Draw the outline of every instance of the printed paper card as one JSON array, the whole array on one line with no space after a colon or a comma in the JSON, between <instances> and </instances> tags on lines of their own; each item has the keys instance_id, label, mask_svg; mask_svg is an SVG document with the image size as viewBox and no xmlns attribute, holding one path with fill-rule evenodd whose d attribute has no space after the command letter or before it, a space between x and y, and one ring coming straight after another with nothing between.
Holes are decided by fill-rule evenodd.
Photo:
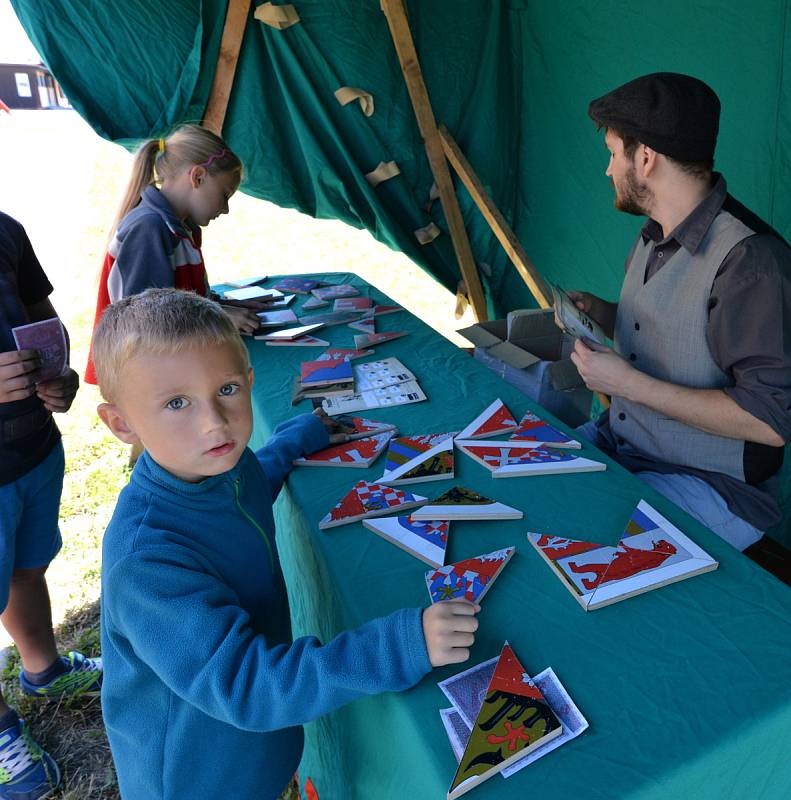
<instances>
[{"instance_id":1,"label":"printed paper card","mask_svg":"<svg viewBox=\"0 0 791 800\"><path fill-rule=\"evenodd\" d=\"M478 520L522 519L523 515L521 511L460 486L456 486L446 492L435 499L428 502L426 506L413 513L414 519Z\"/></svg>"},{"instance_id":2,"label":"printed paper card","mask_svg":"<svg viewBox=\"0 0 791 800\"><path fill-rule=\"evenodd\" d=\"M393 332L367 334L358 334L354 336L354 343L356 348L362 348L376 345L394 340L402 337L408 335L407 331Z\"/></svg>"},{"instance_id":3,"label":"printed paper card","mask_svg":"<svg viewBox=\"0 0 791 800\"><path fill-rule=\"evenodd\" d=\"M35 380L41 382L52 380L63 375L67 368L68 351L64 328L59 318L55 317L44 320L12 328L12 333L18 350L37 350L41 365L35 374Z\"/></svg>"},{"instance_id":4,"label":"printed paper card","mask_svg":"<svg viewBox=\"0 0 791 800\"><path fill-rule=\"evenodd\" d=\"M392 485L403 483L446 479L454 477L453 433L442 433L398 438L391 441L388 451L384 473L380 481Z\"/></svg>"},{"instance_id":5,"label":"printed paper card","mask_svg":"<svg viewBox=\"0 0 791 800\"><path fill-rule=\"evenodd\" d=\"M349 284L342 284L338 285L332 285L321 288L312 289L312 294L318 299L326 301L342 298L355 297L360 294L359 290L355 287Z\"/></svg>"},{"instance_id":6,"label":"printed paper card","mask_svg":"<svg viewBox=\"0 0 791 800\"><path fill-rule=\"evenodd\" d=\"M286 346L315 347L325 347L329 346L329 342L325 340L319 339L310 335L305 335L293 340L279 340L275 341L269 340L265 341L267 346Z\"/></svg>"},{"instance_id":7,"label":"printed paper card","mask_svg":"<svg viewBox=\"0 0 791 800\"><path fill-rule=\"evenodd\" d=\"M420 402L428 399L416 381L407 381L381 388L357 393L350 397L342 398L330 398L322 402L322 408L330 415L345 414Z\"/></svg>"},{"instance_id":8,"label":"printed paper card","mask_svg":"<svg viewBox=\"0 0 791 800\"><path fill-rule=\"evenodd\" d=\"M499 398L492 403L455 437L460 441L478 439L512 432L517 429L517 422L502 401Z\"/></svg>"},{"instance_id":9,"label":"printed paper card","mask_svg":"<svg viewBox=\"0 0 791 800\"><path fill-rule=\"evenodd\" d=\"M366 437L335 445L306 456L296 459L293 463L299 466L322 466L368 468L387 446L393 435L392 431L372 436Z\"/></svg>"},{"instance_id":10,"label":"printed paper card","mask_svg":"<svg viewBox=\"0 0 791 800\"><path fill-rule=\"evenodd\" d=\"M648 504L642 500L633 513L617 546L606 546L549 534L528 533L530 542L584 609L593 610L629 597L717 568L718 563Z\"/></svg>"},{"instance_id":11,"label":"printed paper card","mask_svg":"<svg viewBox=\"0 0 791 800\"><path fill-rule=\"evenodd\" d=\"M574 440L548 423L532 412L527 411L521 420L517 428L510 437L511 440L532 442L536 444L547 444L557 448L570 448L579 449L581 445L579 441Z\"/></svg>"},{"instance_id":12,"label":"printed paper card","mask_svg":"<svg viewBox=\"0 0 791 800\"><path fill-rule=\"evenodd\" d=\"M440 710L440 715L457 762L460 762L475 720L481 707L498 658L494 658L437 684L454 704L451 708ZM548 668L533 677L533 682L541 691L550 707L561 722L563 733L522 756L500 772L503 777L507 778L557 748L580 735L590 726L552 669ZM470 721L464 715L461 708L468 703L474 708ZM456 702L463 697L462 703Z\"/></svg>"},{"instance_id":13,"label":"printed paper card","mask_svg":"<svg viewBox=\"0 0 791 800\"><path fill-rule=\"evenodd\" d=\"M576 305L566 293L558 286L551 285L555 315L562 326L564 331L573 337L590 339L602 345L606 344L606 335L601 327L585 313L578 309Z\"/></svg>"},{"instance_id":14,"label":"printed paper card","mask_svg":"<svg viewBox=\"0 0 791 800\"><path fill-rule=\"evenodd\" d=\"M375 483L360 480L319 523L319 528L323 529L351 523L367 517L383 516L392 513L398 513L417 506L425 502L426 498L407 491Z\"/></svg>"},{"instance_id":15,"label":"printed paper card","mask_svg":"<svg viewBox=\"0 0 791 800\"><path fill-rule=\"evenodd\" d=\"M454 800L502 770L521 757L562 734L562 725L541 691L531 679L507 642L502 650L486 694L447 796L449 800Z\"/></svg>"},{"instance_id":16,"label":"printed paper card","mask_svg":"<svg viewBox=\"0 0 791 800\"><path fill-rule=\"evenodd\" d=\"M438 567L425 573L425 579L432 604L448 600L465 599L476 603L480 602L502 570L514 554L515 547L503 549L448 565Z\"/></svg>"},{"instance_id":17,"label":"printed paper card","mask_svg":"<svg viewBox=\"0 0 791 800\"><path fill-rule=\"evenodd\" d=\"M365 297L344 297L334 300L333 311L347 311L352 310L357 311L370 309L372 305L372 299Z\"/></svg>"},{"instance_id":18,"label":"printed paper card","mask_svg":"<svg viewBox=\"0 0 791 800\"><path fill-rule=\"evenodd\" d=\"M328 359L302 362L300 366L300 379L303 387L313 387L343 382L353 382L352 364L347 359Z\"/></svg>"},{"instance_id":19,"label":"printed paper card","mask_svg":"<svg viewBox=\"0 0 791 800\"><path fill-rule=\"evenodd\" d=\"M570 452L545 448L534 447L528 443L471 441L465 442L456 441L457 446L466 454L491 471L493 478L547 475L551 474L602 471L606 469L606 464L575 455Z\"/></svg>"},{"instance_id":20,"label":"printed paper card","mask_svg":"<svg viewBox=\"0 0 791 800\"><path fill-rule=\"evenodd\" d=\"M415 375L409 370L395 357L368 362L354 366L354 373L357 390L362 392L381 388L415 380Z\"/></svg>"},{"instance_id":21,"label":"printed paper card","mask_svg":"<svg viewBox=\"0 0 791 800\"><path fill-rule=\"evenodd\" d=\"M362 521L365 527L434 568L444 565L450 523L446 521L418 521L409 516L397 516Z\"/></svg>"}]
</instances>

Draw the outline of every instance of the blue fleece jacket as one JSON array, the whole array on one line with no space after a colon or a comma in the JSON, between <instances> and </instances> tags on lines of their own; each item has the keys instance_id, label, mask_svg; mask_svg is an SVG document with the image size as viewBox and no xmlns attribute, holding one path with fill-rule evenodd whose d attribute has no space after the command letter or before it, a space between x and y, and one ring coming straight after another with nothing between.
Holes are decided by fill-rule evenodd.
<instances>
[{"instance_id":1,"label":"blue fleece jacket","mask_svg":"<svg viewBox=\"0 0 791 800\"><path fill-rule=\"evenodd\" d=\"M302 415L281 425L267 445L255 454L248 448L234 469L192 485L169 474L144 453L121 494L103 542L102 639L105 675L101 702L123 800L221 800L267 800L277 797L298 767L303 741L301 725L360 696L408 688L431 670L421 628L421 609L405 609L340 635L325 645L309 635L292 642L286 591L276 549L272 505L294 458L327 445L327 432L316 416Z\"/></svg>"}]
</instances>

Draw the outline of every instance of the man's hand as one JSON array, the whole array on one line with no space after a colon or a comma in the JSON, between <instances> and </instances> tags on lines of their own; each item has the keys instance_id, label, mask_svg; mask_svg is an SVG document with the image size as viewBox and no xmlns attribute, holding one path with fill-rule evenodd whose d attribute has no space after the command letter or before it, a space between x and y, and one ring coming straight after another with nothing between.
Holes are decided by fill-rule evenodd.
<instances>
[{"instance_id":1,"label":"man's hand","mask_svg":"<svg viewBox=\"0 0 791 800\"><path fill-rule=\"evenodd\" d=\"M617 303L612 303L590 293L570 290L567 294L577 308L601 326L607 336L613 339L617 307ZM562 328L558 319L555 315L556 323Z\"/></svg>"},{"instance_id":2,"label":"man's hand","mask_svg":"<svg viewBox=\"0 0 791 800\"><path fill-rule=\"evenodd\" d=\"M68 411L76 395L79 385L79 377L73 369L68 368L64 375L49 381L37 383L35 389L38 396L42 401L46 409L54 413L60 413Z\"/></svg>"},{"instance_id":3,"label":"man's hand","mask_svg":"<svg viewBox=\"0 0 791 800\"><path fill-rule=\"evenodd\" d=\"M611 348L596 343L590 340L577 340L571 358L587 387L593 391L600 392L611 396L628 397L628 384L638 371Z\"/></svg>"},{"instance_id":4,"label":"man's hand","mask_svg":"<svg viewBox=\"0 0 791 800\"><path fill-rule=\"evenodd\" d=\"M328 415L321 407L314 409L313 414L319 418L328 432L331 444L340 444L350 441L350 437L348 433L348 428Z\"/></svg>"},{"instance_id":5,"label":"man's hand","mask_svg":"<svg viewBox=\"0 0 791 800\"><path fill-rule=\"evenodd\" d=\"M480 610L480 606L463 600L450 600L433 604L424 610L422 620L423 630L430 663L435 667L464 662L470 657L469 649L474 641L474 634L479 624L475 616Z\"/></svg>"},{"instance_id":6,"label":"man's hand","mask_svg":"<svg viewBox=\"0 0 791 800\"><path fill-rule=\"evenodd\" d=\"M244 307L227 305L223 303L222 307L225 313L229 316L240 333L253 334L260 326L260 321L256 314L253 310Z\"/></svg>"},{"instance_id":7,"label":"man's hand","mask_svg":"<svg viewBox=\"0 0 791 800\"><path fill-rule=\"evenodd\" d=\"M17 350L0 353L0 404L24 399L31 396L35 393L35 374L40 367L40 359L37 350Z\"/></svg>"}]
</instances>

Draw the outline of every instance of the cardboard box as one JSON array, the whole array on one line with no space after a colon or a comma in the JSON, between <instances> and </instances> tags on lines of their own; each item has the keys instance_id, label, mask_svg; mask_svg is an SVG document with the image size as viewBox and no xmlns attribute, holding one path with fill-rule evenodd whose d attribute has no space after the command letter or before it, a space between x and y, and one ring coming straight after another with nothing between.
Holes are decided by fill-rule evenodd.
<instances>
[{"instance_id":1,"label":"cardboard box","mask_svg":"<svg viewBox=\"0 0 791 800\"><path fill-rule=\"evenodd\" d=\"M473 357L567 424L573 427L585 423L589 418L592 395L586 387L570 358L575 341L556 327L552 310L531 309L511 312L506 319L480 323L457 331L475 346Z\"/></svg>"}]
</instances>

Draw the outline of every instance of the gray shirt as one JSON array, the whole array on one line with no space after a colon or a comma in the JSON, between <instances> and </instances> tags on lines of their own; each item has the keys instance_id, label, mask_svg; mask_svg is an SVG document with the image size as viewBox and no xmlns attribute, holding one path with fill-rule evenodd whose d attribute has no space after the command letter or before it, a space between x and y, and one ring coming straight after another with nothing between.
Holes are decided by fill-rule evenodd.
<instances>
[{"instance_id":1,"label":"gray shirt","mask_svg":"<svg viewBox=\"0 0 791 800\"><path fill-rule=\"evenodd\" d=\"M666 238L656 220L648 219L640 234L644 242L653 242L653 249L646 267L645 281L649 281L682 246L693 254L721 209L726 210L756 232L733 248L723 262L713 283L708 305L709 316L706 337L712 357L720 368L733 377L734 385L723 389L740 407L767 424L785 440L791 439L791 249L777 232L728 194L724 177L715 173L711 193ZM690 473L705 480L724 497L731 511L763 531L780 520L780 515L770 479L781 467L784 449L747 441L744 450L745 483L726 475L641 459L619 459L632 471L646 470ZM605 444L613 439L606 414L601 420L599 429ZM626 262L628 266L634 251L634 247Z\"/></svg>"}]
</instances>

